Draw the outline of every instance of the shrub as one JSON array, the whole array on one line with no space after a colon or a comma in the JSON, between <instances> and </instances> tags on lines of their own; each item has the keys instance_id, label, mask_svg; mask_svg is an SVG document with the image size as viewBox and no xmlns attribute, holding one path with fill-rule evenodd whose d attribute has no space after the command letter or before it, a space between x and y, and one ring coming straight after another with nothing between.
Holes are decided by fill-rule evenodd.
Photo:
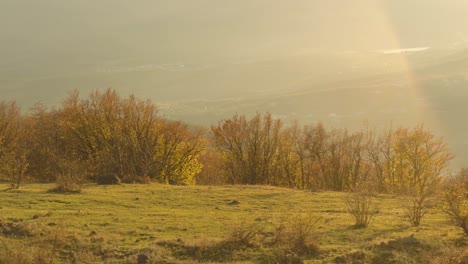
<instances>
[{"instance_id":1,"label":"shrub","mask_svg":"<svg viewBox=\"0 0 468 264\"><path fill-rule=\"evenodd\" d=\"M352 216L355 220L354 226L357 228L363 228L367 227L379 211L379 207L377 202L375 198L376 194L372 185L368 183L366 184L361 184L354 188L354 190L348 193L345 197L345 203L348 211Z\"/></svg>"},{"instance_id":2,"label":"shrub","mask_svg":"<svg viewBox=\"0 0 468 264\"><path fill-rule=\"evenodd\" d=\"M240 247L244 246L249 247L255 245L259 234L263 231L262 227L256 224L250 224L240 223L242 224L234 225L226 241L229 243L231 243Z\"/></svg>"},{"instance_id":3,"label":"shrub","mask_svg":"<svg viewBox=\"0 0 468 264\"><path fill-rule=\"evenodd\" d=\"M468 174L461 173L449 182L447 187L444 193L444 211L448 214L455 224L457 226L463 229L464 233L468 236L468 190L467 186L468 178Z\"/></svg>"},{"instance_id":4,"label":"shrub","mask_svg":"<svg viewBox=\"0 0 468 264\"><path fill-rule=\"evenodd\" d=\"M113 174L103 174L105 175L100 175L96 177L96 181L98 185L109 185L120 184L121 182L120 178L117 175Z\"/></svg>"},{"instance_id":5,"label":"shrub","mask_svg":"<svg viewBox=\"0 0 468 264\"><path fill-rule=\"evenodd\" d=\"M402 191L399 197L401 206L403 210L403 215L406 220L414 227L419 226L423 217L436 205L437 201L437 194L440 189L439 179L435 179L431 182L428 181L420 186L414 186Z\"/></svg>"},{"instance_id":6,"label":"shrub","mask_svg":"<svg viewBox=\"0 0 468 264\"><path fill-rule=\"evenodd\" d=\"M433 206L433 202L430 200L428 200L426 195L410 194L405 195L400 197L400 198L404 214L404 218L414 227L419 226L423 217L429 210Z\"/></svg>"},{"instance_id":7,"label":"shrub","mask_svg":"<svg viewBox=\"0 0 468 264\"><path fill-rule=\"evenodd\" d=\"M279 247L284 253L291 254L298 256L312 256L317 254L319 249L318 242L318 236L316 232L316 225L321 218L314 217L307 215L295 214L297 215L290 216L287 221L281 221L281 223L275 227L273 245Z\"/></svg>"},{"instance_id":8,"label":"shrub","mask_svg":"<svg viewBox=\"0 0 468 264\"><path fill-rule=\"evenodd\" d=\"M56 193L81 193L82 186L82 182L80 178L70 175L66 175L68 176L59 176L56 181L56 186L48 191Z\"/></svg>"}]
</instances>

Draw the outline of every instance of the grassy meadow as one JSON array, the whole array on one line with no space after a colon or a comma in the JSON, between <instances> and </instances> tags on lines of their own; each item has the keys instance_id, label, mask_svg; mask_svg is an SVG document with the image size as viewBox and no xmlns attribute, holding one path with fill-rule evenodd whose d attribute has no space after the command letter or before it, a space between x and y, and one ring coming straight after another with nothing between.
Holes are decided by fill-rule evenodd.
<instances>
[{"instance_id":1,"label":"grassy meadow","mask_svg":"<svg viewBox=\"0 0 468 264\"><path fill-rule=\"evenodd\" d=\"M85 186L80 194L60 194L47 192L55 186L51 184L28 184L15 191L11 190L0 192L0 263L192 263L196 262L231 263L445 263L466 263L468 254L467 239L460 228L455 227L448 218L437 206L426 215L420 227L412 227L402 218L403 212L396 197L382 195L378 196L379 212L368 228L353 229L354 219L347 213L343 193L327 192L310 192L260 186L231 186L219 187L197 186L170 186L157 184L102 186L93 185ZM265 241L278 234L280 223L289 223L298 216L302 219L313 219L313 242L318 245L318 252L294 258L281 246L273 246ZM235 246L223 242L232 241L236 233L253 234L244 244ZM1 191L8 188L6 184L0 186Z\"/></svg>"}]
</instances>

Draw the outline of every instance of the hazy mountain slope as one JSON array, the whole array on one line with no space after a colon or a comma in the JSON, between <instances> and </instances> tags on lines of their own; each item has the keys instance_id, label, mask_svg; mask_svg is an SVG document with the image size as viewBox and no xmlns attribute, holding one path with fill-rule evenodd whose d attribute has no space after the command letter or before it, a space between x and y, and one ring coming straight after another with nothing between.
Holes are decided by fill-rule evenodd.
<instances>
[{"instance_id":1,"label":"hazy mountain slope","mask_svg":"<svg viewBox=\"0 0 468 264\"><path fill-rule=\"evenodd\" d=\"M78 0L65 1L53 0L4 0L0 9L0 57L0 91L2 98L19 100L22 104L30 105L39 99L47 103L55 103L71 89L82 89L86 92L96 88L114 87L124 93L133 92L140 96L149 97L154 100L187 99L205 97L238 97L251 90L267 91L290 87L290 79L285 78L283 82L263 83L264 76L269 74L267 70L256 75L258 68L218 66L245 61L269 60L320 51L372 50L419 46L444 47L456 45L467 40L468 32L468 2L463 0L398 0L318 1L300 0L292 2L272 2L268 0L244 0L231 2L212 0L144 0L133 2L122 0L104 0L100 1ZM194 65L199 68L205 68L215 65L215 70L171 73L158 70L157 66L166 65ZM310 63L304 67L320 69L317 65ZM253 83L250 87L244 89L243 83ZM238 76L246 77L244 82Z\"/></svg>"},{"instance_id":2,"label":"hazy mountain slope","mask_svg":"<svg viewBox=\"0 0 468 264\"><path fill-rule=\"evenodd\" d=\"M320 72L319 67L312 67L310 72L302 71L301 77L289 85L290 90L274 93L266 93L236 98L217 100L193 100L181 101L161 105L163 111L168 117L181 119L200 124L211 124L237 113L251 114L268 111L288 122L296 119L306 123L323 122L332 126L355 128L368 121L372 126L385 127L402 125L413 126L422 122L437 134L445 137L458 157L454 163L458 166L464 165L468 159L468 140L466 136L468 129L468 124L462 121L466 113L466 105L468 101L468 52L464 50L436 50L406 55L403 63L401 54L385 55L374 53L353 54L351 60L348 54L333 57L333 66L312 56L307 58L316 62L327 74ZM276 68L272 65L280 64L287 68L294 68L293 60L270 61L272 70ZM277 70L270 75L270 83L282 78L285 71ZM366 58L363 68L356 67L360 57Z\"/></svg>"}]
</instances>

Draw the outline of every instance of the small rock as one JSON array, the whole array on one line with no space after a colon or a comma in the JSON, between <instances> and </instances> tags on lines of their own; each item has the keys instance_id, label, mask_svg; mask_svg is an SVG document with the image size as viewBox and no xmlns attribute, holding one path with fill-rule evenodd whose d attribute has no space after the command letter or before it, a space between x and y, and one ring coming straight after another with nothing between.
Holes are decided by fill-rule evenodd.
<instances>
[{"instance_id":1,"label":"small rock","mask_svg":"<svg viewBox=\"0 0 468 264\"><path fill-rule=\"evenodd\" d=\"M237 200L234 200L230 202L229 205L238 205L241 203Z\"/></svg>"}]
</instances>

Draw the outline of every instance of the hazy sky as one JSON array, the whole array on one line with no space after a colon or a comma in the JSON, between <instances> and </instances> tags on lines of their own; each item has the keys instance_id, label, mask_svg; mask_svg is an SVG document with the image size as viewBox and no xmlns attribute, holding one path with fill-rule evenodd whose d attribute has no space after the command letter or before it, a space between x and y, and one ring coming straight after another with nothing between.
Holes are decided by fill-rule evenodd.
<instances>
[{"instance_id":1,"label":"hazy sky","mask_svg":"<svg viewBox=\"0 0 468 264\"><path fill-rule=\"evenodd\" d=\"M34 100L57 102L68 90L79 89L85 92L94 89L111 87L153 98L181 98L185 95L192 97L194 89L201 89L202 95L223 95L223 90L233 90L224 94L242 96L239 89L278 90L278 85L291 86L287 78L282 82L273 79L269 84L260 82L269 74L268 66L262 67L263 73L256 76L248 66L232 70L220 67L208 72L156 72L160 65L171 64L181 65L196 64L200 67L242 61L284 58L313 52L330 51L366 51L427 46L434 47L449 47L468 40L468 0L272 0L137 0L0 0L0 91L5 98L29 104ZM278 61L277 71L271 71L275 76L286 75L291 79L296 78L291 72L302 65L315 69L312 61L282 69L282 61ZM151 72L139 72L133 68L142 66L151 65ZM306 72L303 76L297 76L296 82L316 77ZM243 83L242 75L248 85L258 81L258 85L250 87ZM34 93L27 92L35 89Z\"/></svg>"},{"instance_id":2,"label":"hazy sky","mask_svg":"<svg viewBox=\"0 0 468 264\"><path fill-rule=\"evenodd\" d=\"M210 59L219 57L248 56L283 54L320 49L377 49L394 48L398 45L405 46L434 46L447 45L468 38L468 1L464 0L302 0L287 1L279 0L106 0L2 0L0 11L0 36L2 60L4 64L20 59L92 59L139 56L154 57L166 60Z\"/></svg>"}]
</instances>

